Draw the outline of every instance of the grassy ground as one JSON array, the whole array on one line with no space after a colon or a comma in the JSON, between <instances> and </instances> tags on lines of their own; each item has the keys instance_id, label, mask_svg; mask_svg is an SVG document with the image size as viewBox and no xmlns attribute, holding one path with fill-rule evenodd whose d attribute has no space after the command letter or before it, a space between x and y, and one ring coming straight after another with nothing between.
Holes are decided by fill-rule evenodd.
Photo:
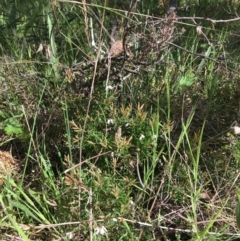
<instances>
[{"instance_id":1,"label":"grassy ground","mask_svg":"<svg viewBox=\"0 0 240 241\"><path fill-rule=\"evenodd\" d=\"M240 7L238 1L182 1L178 2L177 17L173 14L166 17L164 12L167 8L166 1L141 1L129 11L129 6L115 1L98 3L74 2L23 1L10 4L6 1L0 4L4 11L0 17L0 151L0 186L0 240L97 240L239 240L235 214L239 181L239 159L240 147L238 134L239 104L239 21L228 21L237 17ZM123 41L124 49L122 55L116 58L110 58L111 38ZM113 25L117 22L115 36Z\"/></svg>"}]
</instances>

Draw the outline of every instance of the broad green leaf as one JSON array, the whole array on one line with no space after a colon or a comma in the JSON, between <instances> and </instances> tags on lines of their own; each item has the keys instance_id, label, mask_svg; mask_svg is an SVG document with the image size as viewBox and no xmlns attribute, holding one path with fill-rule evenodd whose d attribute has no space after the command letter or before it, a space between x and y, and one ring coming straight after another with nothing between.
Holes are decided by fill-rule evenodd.
<instances>
[{"instance_id":1,"label":"broad green leaf","mask_svg":"<svg viewBox=\"0 0 240 241\"><path fill-rule=\"evenodd\" d=\"M194 83L195 75L193 72L189 71L185 74L185 75L181 77L179 84L181 86L190 86Z\"/></svg>"},{"instance_id":2,"label":"broad green leaf","mask_svg":"<svg viewBox=\"0 0 240 241\"><path fill-rule=\"evenodd\" d=\"M7 135L11 135L14 134L18 136L18 135L22 135L23 134L23 130L21 125L12 125L11 124L7 125L4 129L4 130Z\"/></svg>"}]
</instances>

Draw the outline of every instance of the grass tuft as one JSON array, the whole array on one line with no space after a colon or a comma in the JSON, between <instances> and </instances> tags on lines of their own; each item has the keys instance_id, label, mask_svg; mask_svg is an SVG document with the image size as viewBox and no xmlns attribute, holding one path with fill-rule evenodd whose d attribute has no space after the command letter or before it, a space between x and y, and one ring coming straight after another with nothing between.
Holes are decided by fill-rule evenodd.
<instances>
[{"instance_id":1,"label":"grass tuft","mask_svg":"<svg viewBox=\"0 0 240 241\"><path fill-rule=\"evenodd\" d=\"M238 240L239 216L239 171L239 61L238 30L239 22L236 14L239 8L239 1L209 1L197 2L179 1L177 10L167 15L168 5L167 1L133 1L131 5L115 1L100 3L96 1L89 3L82 1L30 2L23 1L9 4L5 0L0 5L3 10L0 16L0 169L0 240L173 240Z\"/></svg>"}]
</instances>

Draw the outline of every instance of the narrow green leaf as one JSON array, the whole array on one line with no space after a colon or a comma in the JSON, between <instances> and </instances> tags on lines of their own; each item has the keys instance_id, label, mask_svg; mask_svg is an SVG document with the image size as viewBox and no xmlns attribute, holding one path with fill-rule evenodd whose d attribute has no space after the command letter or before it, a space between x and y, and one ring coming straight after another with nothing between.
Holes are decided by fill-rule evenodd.
<instances>
[{"instance_id":1,"label":"narrow green leaf","mask_svg":"<svg viewBox=\"0 0 240 241\"><path fill-rule=\"evenodd\" d=\"M22 229L15 220L9 213L5 213L7 214L7 217L10 221L15 229L18 233L23 239L23 240L28 241L30 241L27 236ZM3 201L3 198L1 194L0 195L0 203L2 207L2 209L7 210Z\"/></svg>"},{"instance_id":2,"label":"narrow green leaf","mask_svg":"<svg viewBox=\"0 0 240 241\"><path fill-rule=\"evenodd\" d=\"M237 194L238 201L237 199L236 217L237 225L237 226L240 231L240 192L238 189Z\"/></svg>"},{"instance_id":3,"label":"narrow green leaf","mask_svg":"<svg viewBox=\"0 0 240 241\"><path fill-rule=\"evenodd\" d=\"M41 220L36 217L31 210L28 209L28 207L18 202L10 201L10 204L15 207L20 209L27 215L31 217L35 220L39 222L40 224L41 222Z\"/></svg>"}]
</instances>

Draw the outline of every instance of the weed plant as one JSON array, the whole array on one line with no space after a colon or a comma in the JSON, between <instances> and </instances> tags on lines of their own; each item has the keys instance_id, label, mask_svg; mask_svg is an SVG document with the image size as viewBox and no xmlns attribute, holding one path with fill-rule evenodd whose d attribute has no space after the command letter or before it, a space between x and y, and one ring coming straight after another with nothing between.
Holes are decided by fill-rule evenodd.
<instances>
[{"instance_id":1,"label":"weed plant","mask_svg":"<svg viewBox=\"0 0 240 241\"><path fill-rule=\"evenodd\" d=\"M239 119L239 77L238 14L240 7L238 1L179 1L176 15L165 16L168 5L166 1L133 1L132 9L128 4L117 1L77 1L30 1L21 0L9 4L6 0L1 2L0 29L0 140L1 151L10 151L15 158L19 160L20 172L13 176L6 176L0 191L0 240L195 240L238 240L239 236L235 220L236 196L239 183L239 137L232 132ZM109 53L113 41L123 40L123 55L112 59ZM118 30L113 37L113 27Z\"/></svg>"}]
</instances>

